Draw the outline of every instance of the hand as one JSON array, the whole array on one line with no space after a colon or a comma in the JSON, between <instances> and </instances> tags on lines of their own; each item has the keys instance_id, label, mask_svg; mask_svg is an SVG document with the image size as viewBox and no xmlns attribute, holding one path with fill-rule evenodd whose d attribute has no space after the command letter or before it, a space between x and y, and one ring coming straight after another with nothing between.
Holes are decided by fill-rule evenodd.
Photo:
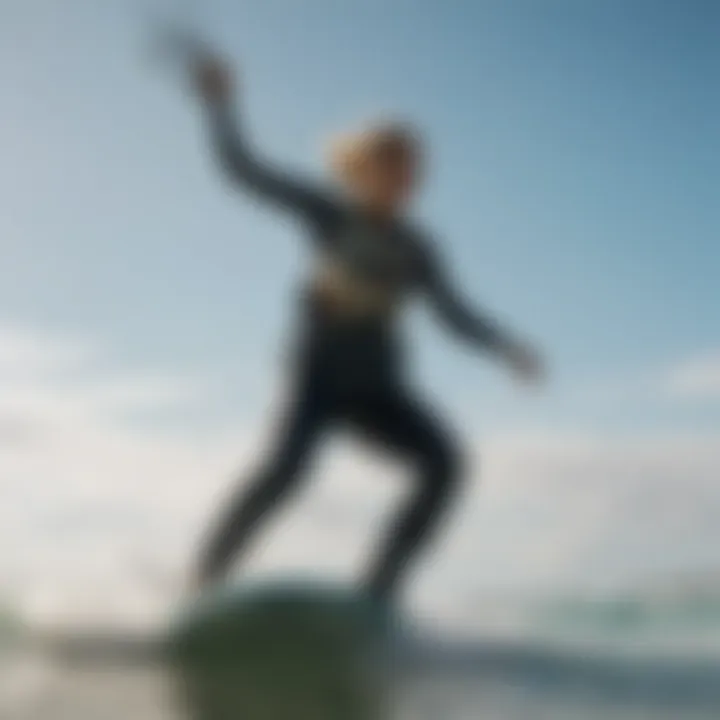
<instances>
[{"instance_id":1,"label":"hand","mask_svg":"<svg viewBox=\"0 0 720 720\"><path fill-rule=\"evenodd\" d=\"M222 105L228 102L232 93L232 74L230 68L218 57L206 54L197 58L192 68L193 82L196 92L205 102L211 105Z\"/></svg>"},{"instance_id":2,"label":"hand","mask_svg":"<svg viewBox=\"0 0 720 720\"><path fill-rule=\"evenodd\" d=\"M513 342L506 348L505 357L513 371L520 380L526 383L534 385L540 384L544 377L544 368L541 358L536 354L532 348L522 343L517 342Z\"/></svg>"}]
</instances>

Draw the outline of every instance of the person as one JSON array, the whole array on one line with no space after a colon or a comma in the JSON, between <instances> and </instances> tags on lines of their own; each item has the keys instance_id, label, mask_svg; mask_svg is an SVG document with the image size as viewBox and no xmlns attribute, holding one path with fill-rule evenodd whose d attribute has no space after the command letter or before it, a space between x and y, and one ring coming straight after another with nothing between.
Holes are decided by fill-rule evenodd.
<instances>
[{"instance_id":1,"label":"person","mask_svg":"<svg viewBox=\"0 0 720 720\"><path fill-rule=\"evenodd\" d=\"M295 215L303 223L314 248L315 268L302 293L299 341L295 349L291 396L266 462L232 499L209 535L200 555L195 581L198 587L223 579L232 561L246 549L261 520L297 490L315 450L328 430L340 425L362 434L403 459L416 471L415 485L405 506L400 510L363 580L369 596L386 600L395 594L411 563L434 534L461 482L463 470L455 438L406 381L405 360L398 326L403 307L414 297L426 296L448 328L506 363L522 380L538 380L542 366L535 352L489 319L471 311L460 298L442 267L434 242L409 219L407 212L422 173L423 145L415 129L404 122L381 122L340 139L331 146L330 159L339 187L330 192L280 170L258 157L233 113L233 85L230 67L214 53L204 53L191 63L191 86L201 102L216 155L229 177L245 191Z\"/></svg>"}]
</instances>

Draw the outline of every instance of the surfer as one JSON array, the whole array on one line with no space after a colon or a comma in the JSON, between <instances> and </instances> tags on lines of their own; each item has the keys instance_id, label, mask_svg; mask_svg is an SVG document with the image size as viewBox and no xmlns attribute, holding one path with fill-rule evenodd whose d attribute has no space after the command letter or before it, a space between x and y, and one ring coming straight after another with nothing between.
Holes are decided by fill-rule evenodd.
<instances>
[{"instance_id":1,"label":"surfer","mask_svg":"<svg viewBox=\"0 0 720 720\"><path fill-rule=\"evenodd\" d=\"M411 560L431 537L462 479L461 455L452 434L406 383L398 320L407 301L418 294L428 298L448 328L507 364L524 381L540 379L540 362L533 350L483 315L472 312L459 297L442 268L433 242L405 215L422 174L424 146L413 128L403 123L379 123L332 144L329 160L338 185L334 192L314 187L310 182L293 177L260 159L250 144L242 121L234 117L232 72L221 58L206 52L191 63L191 84L202 105L216 155L229 177L249 193L291 213L303 222L315 253L315 269L302 294L300 329L293 368L291 397L266 462L230 502L210 534L200 558L195 580L199 587L223 578L232 560L245 549L260 521L298 489L312 455L326 430L340 424L364 434L406 460L416 471L414 487L407 504L400 510L369 569L364 586L373 597L389 598L396 590Z\"/></svg>"}]
</instances>

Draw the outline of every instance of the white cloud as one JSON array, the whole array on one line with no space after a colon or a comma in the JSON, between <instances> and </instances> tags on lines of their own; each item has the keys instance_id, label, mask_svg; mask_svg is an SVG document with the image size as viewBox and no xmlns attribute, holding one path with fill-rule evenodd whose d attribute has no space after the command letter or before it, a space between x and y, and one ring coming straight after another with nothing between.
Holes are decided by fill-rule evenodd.
<instances>
[{"instance_id":1,"label":"white cloud","mask_svg":"<svg viewBox=\"0 0 720 720\"><path fill-rule=\"evenodd\" d=\"M43 348L43 362L26 362L36 350L8 351L10 334L0 332L0 417L13 432L0 433L0 578L40 590L72 589L89 598L103 592L117 600L120 586L137 593L143 562L181 568L192 556L195 541L238 469L257 463L262 436L238 422L215 428L213 433L151 432L125 421L127 407L148 411L181 401L178 415L185 415L204 388L195 381L163 375L165 384L143 379L106 377L93 384L54 375L71 355L79 366L95 356L88 350L68 354L68 346L25 331L25 348ZM479 588L615 582L659 569L720 566L720 434L607 435L576 430L488 436L473 450L469 486L417 584L419 596L457 608ZM348 575L359 570L407 485L398 467L340 444L324 457L305 494L263 533L251 568L316 568Z\"/></svg>"},{"instance_id":2,"label":"white cloud","mask_svg":"<svg viewBox=\"0 0 720 720\"><path fill-rule=\"evenodd\" d=\"M565 581L574 577L590 584L612 583L665 566L669 568L695 562L720 565L716 519L720 506L720 433L701 435L662 434L623 436L593 434L584 437L569 433L546 438L521 436L488 443L485 493L471 522L482 525L482 515L493 530L488 532L480 555L507 572L514 565L518 578ZM484 533L477 529L475 541Z\"/></svg>"},{"instance_id":3,"label":"white cloud","mask_svg":"<svg viewBox=\"0 0 720 720\"><path fill-rule=\"evenodd\" d=\"M670 370L666 378L666 386L670 394L676 397L684 399L720 400L720 350L715 350L685 361Z\"/></svg>"},{"instance_id":4,"label":"white cloud","mask_svg":"<svg viewBox=\"0 0 720 720\"><path fill-rule=\"evenodd\" d=\"M0 327L0 371L5 375L12 375L14 378L32 376L42 373L61 371L74 366L90 358L92 354L89 346L81 341L44 333L40 334L20 326L3 323Z\"/></svg>"}]
</instances>

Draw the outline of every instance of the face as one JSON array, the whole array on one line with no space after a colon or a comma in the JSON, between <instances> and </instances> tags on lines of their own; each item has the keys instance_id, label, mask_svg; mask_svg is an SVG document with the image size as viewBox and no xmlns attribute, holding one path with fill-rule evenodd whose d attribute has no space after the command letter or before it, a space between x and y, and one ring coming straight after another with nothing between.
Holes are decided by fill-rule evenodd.
<instances>
[{"instance_id":1,"label":"face","mask_svg":"<svg viewBox=\"0 0 720 720\"><path fill-rule=\"evenodd\" d=\"M364 160L362 167L357 170L353 184L353 191L359 201L370 209L382 213L393 213L401 210L410 200L416 185L418 171L417 159L409 148L396 145L378 148Z\"/></svg>"}]
</instances>

